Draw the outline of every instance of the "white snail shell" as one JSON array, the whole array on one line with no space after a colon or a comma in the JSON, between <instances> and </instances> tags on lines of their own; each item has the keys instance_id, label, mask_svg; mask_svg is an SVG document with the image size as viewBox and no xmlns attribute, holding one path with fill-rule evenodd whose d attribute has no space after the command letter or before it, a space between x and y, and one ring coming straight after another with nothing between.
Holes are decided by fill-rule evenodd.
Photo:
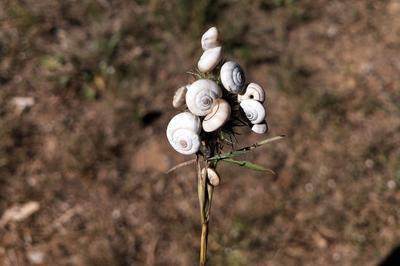
<instances>
[{"instance_id":1,"label":"white snail shell","mask_svg":"<svg viewBox=\"0 0 400 266\"><path fill-rule=\"evenodd\" d=\"M240 93L243 89L245 84L245 75L240 65L232 61L227 61L229 62L224 63L222 67L221 66L220 75L221 81L224 87L229 91L236 94Z\"/></svg>"},{"instance_id":2,"label":"white snail shell","mask_svg":"<svg viewBox=\"0 0 400 266\"><path fill-rule=\"evenodd\" d=\"M189 112L183 112L174 116L170 121L167 127L167 137L170 138L176 128L184 128L192 131L198 134L201 132L201 127L200 118L196 116Z\"/></svg>"},{"instance_id":3,"label":"white snail shell","mask_svg":"<svg viewBox=\"0 0 400 266\"><path fill-rule=\"evenodd\" d=\"M202 35L201 42L202 49L205 51L205 50L213 48L219 46L218 35L218 31L216 27L212 27L209 29Z\"/></svg>"},{"instance_id":4,"label":"white snail shell","mask_svg":"<svg viewBox=\"0 0 400 266\"><path fill-rule=\"evenodd\" d=\"M208 72L214 69L220 61L222 57L222 48L219 46L204 51L198 62L198 68L202 73Z\"/></svg>"},{"instance_id":5,"label":"white snail shell","mask_svg":"<svg viewBox=\"0 0 400 266\"><path fill-rule=\"evenodd\" d=\"M259 102L255 100L249 99L248 100L244 100L240 103L240 107L242 108L246 115L249 121L253 124L258 124L262 122L265 118L265 110L263 105Z\"/></svg>"},{"instance_id":6,"label":"white snail shell","mask_svg":"<svg viewBox=\"0 0 400 266\"><path fill-rule=\"evenodd\" d=\"M207 176L207 178L210 184L214 186L218 186L220 182L220 178L216 171L214 169L210 168L203 168L202 170L202 174L203 176Z\"/></svg>"},{"instance_id":7,"label":"white snail shell","mask_svg":"<svg viewBox=\"0 0 400 266\"><path fill-rule=\"evenodd\" d=\"M256 124L251 127L252 131L258 134L265 134L263 133L267 132L268 127L266 123L259 123L261 124Z\"/></svg>"},{"instance_id":8,"label":"white snail shell","mask_svg":"<svg viewBox=\"0 0 400 266\"><path fill-rule=\"evenodd\" d=\"M231 112L231 108L229 104L229 103L222 99L215 99L214 104L210 113L206 115L203 121L202 125L205 132L212 132L223 126L230 117Z\"/></svg>"},{"instance_id":9,"label":"white snail shell","mask_svg":"<svg viewBox=\"0 0 400 266\"><path fill-rule=\"evenodd\" d=\"M186 104L190 111L194 114L198 116L204 116L210 112L212 108L214 100L222 96L222 92L220 88L214 81L205 79L199 79L190 85L186 94Z\"/></svg>"},{"instance_id":10,"label":"white snail shell","mask_svg":"<svg viewBox=\"0 0 400 266\"><path fill-rule=\"evenodd\" d=\"M238 94L238 100L239 104L242 100L251 99L256 100L262 103L265 99L265 92L261 86L255 83L250 83L247 87L243 95Z\"/></svg>"},{"instance_id":11,"label":"white snail shell","mask_svg":"<svg viewBox=\"0 0 400 266\"><path fill-rule=\"evenodd\" d=\"M174 95L172 105L173 103L173 107L178 108L184 105L185 103L185 97L187 89L186 85L176 90L175 94Z\"/></svg>"},{"instance_id":12,"label":"white snail shell","mask_svg":"<svg viewBox=\"0 0 400 266\"><path fill-rule=\"evenodd\" d=\"M166 130L168 140L172 147L178 152L182 154L189 155L196 153L200 147L200 139L199 134L201 130L200 123L200 119L194 115L188 112L184 112L178 114L172 118L167 127L167 132Z\"/></svg>"}]
</instances>

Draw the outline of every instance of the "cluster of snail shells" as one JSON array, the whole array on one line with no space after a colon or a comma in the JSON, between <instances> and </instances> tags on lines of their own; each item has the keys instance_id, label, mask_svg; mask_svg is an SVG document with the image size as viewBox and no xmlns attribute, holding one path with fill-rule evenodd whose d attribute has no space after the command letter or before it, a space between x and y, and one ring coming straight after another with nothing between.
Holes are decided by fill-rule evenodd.
<instances>
[{"instance_id":1,"label":"cluster of snail shells","mask_svg":"<svg viewBox=\"0 0 400 266\"><path fill-rule=\"evenodd\" d=\"M167 138L174 149L180 153L187 155L194 154L199 150L201 141L200 136L201 131L208 132L212 132L217 130L223 126L230 118L231 114L231 107L227 101L222 98L223 92L221 88L215 81L208 79L199 79L191 84L182 87L177 90L173 98L173 107L180 108L186 105L187 110L176 115L169 123L167 129ZM265 121L265 110L262 103L265 99L265 94L263 89L255 83L250 83L245 89L245 75L243 70L240 65L232 61L227 61L220 67L220 78L223 88L233 94L237 94L240 105L249 121L253 124L252 129L255 132L261 134L267 132L267 127ZM212 71L221 62L222 56L222 49L219 43L218 31L214 26L204 33L201 39L201 45L203 49L203 53L198 62L198 70L205 73Z\"/></svg>"},{"instance_id":2,"label":"cluster of snail shells","mask_svg":"<svg viewBox=\"0 0 400 266\"><path fill-rule=\"evenodd\" d=\"M261 134L265 133L268 129L268 125L265 119L266 117L266 113L265 109L263 105L266 97L265 92L261 86L255 83L250 83L246 88L243 94L238 94L238 101L242 110L243 110L247 118L253 126L252 127L252 131L256 133Z\"/></svg>"}]
</instances>

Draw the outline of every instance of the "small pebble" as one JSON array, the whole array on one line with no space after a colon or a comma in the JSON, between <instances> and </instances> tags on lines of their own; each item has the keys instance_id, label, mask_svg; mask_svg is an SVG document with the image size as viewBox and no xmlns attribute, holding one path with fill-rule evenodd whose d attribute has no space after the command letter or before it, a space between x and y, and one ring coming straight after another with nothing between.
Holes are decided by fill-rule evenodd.
<instances>
[{"instance_id":1,"label":"small pebble","mask_svg":"<svg viewBox=\"0 0 400 266\"><path fill-rule=\"evenodd\" d=\"M328 187L332 188L332 189L336 187L336 183L333 179L329 179L328 182Z\"/></svg>"},{"instance_id":2,"label":"small pebble","mask_svg":"<svg viewBox=\"0 0 400 266\"><path fill-rule=\"evenodd\" d=\"M373 168L374 164L374 161L370 159L367 159L365 162L365 166L370 169Z\"/></svg>"},{"instance_id":3,"label":"small pebble","mask_svg":"<svg viewBox=\"0 0 400 266\"><path fill-rule=\"evenodd\" d=\"M307 183L305 186L305 190L310 193L313 192L314 188L313 184L311 183Z\"/></svg>"},{"instance_id":4,"label":"small pebble","mask_svg":"<svg viewBox=\"0 0 400 266\"><path fill-rule=\"evenodd\" d=\"M44 263L44 260L45 256L43 252L38 250L32 250L27 252L27 257L31 264L32 263L34 265L39 265Z\"/></svg>"},{"instance_id":5,"label":"small pebble","mask_svg":"<svg viewBox=\"0 0 400 266\"><path fill-rule=\"evenodd\" d=\"M395 189L396 185L396 182L393 180L389 180L387 183L387 187L390 189Z\"/></svg>"}]
</instances>

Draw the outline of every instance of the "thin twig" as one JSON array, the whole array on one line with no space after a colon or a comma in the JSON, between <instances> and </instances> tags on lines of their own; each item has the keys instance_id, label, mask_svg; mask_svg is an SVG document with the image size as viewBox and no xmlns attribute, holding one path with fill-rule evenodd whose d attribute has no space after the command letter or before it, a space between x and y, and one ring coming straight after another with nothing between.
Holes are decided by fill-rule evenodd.
<instances>
[{"instance_id":1,"label":"thin twig","mask_svg":"<svg viewBox=\"0 0 400 266\"><path fill-rule=\"evenodd\" d=\"M202 223L201 241L200 246L201 244L200 253L200 266L205 266L207 262L207 258L208 234L209 233L208 230L209 230L208 225L208 221L204 221L206 222Z\"/></svg>"},{"instance_id":2,"label":"thin twig","mask_svg":"<svg viewBox=\"0 0 400 266\"><path fill-rule=\"evenodd\" d=\"M166 170L166 174L167 174L176 170L182 167L183 167L196 163L196 159L191 159L193 160L189 160L181 163L171 168L167 171Z\"/></svg>"},{"instance_id":3,"label":"thin twig","mask_svg":"<svg viewBox=\"0 0 400 266\"><path fill-rule=\"evenodd\" d=\"M273 137L256 143L252 145L236 150L239 151L247 152L258 147L266 144L269 143L282 139L286 136L285 135L281 135L279 136Z\"/></svg>"},{"instance_id":4,"label":"thin twig","mask_svg":"<svg viewBox=\"0 0 400 266\"><path fill-rule=\"evenodd\" d=\"M213 195L209 195L207 180L207 163L205 167L206 171L204 176L200 168L200 164L198 161L198 174L199 182L198 191L200 203L201 219L201 228L200 251L200 266L205 266L207 262L208 231L209 217L209 212L211 207L211 203L210 198ZM211 192L212 194L212 189Z\"/></svg>"},{"instance_id":5,"label":"thin twig","mask_svg":"<svg viewBox=\"0 0 400 266\"><path fill-rule=\"evenodd\" d=\"M197 77L198 78L202 78L200 74L198 73L193 72L191 71L187 71L186 73Z\"/></svg>"},{"instance_id":6,"label":"thin twig","mask_svg":"<svg viewBox=\"0 0 400 266\"><path fill-rule=\"evenodd\" d=\"M208 158L208 161L222 160L224 159L233 157L241 155L246 153L256 148L269 143L282 139L286 136L285 135L281 135L272 138L266 139L262 141L258 142L254 144L231 152L218 155Z\"/></svg>"},{"instance_id":7,"label":"thin twig","mask_svg":"<svg viewBox=\"0 0 400 266\"><path fill-rule=\"evenodd\" d=\"M208 235L209 233L209 219L212 199L213 191L213 186L208 183L207 168L209 167L209 163L205 163L204 167L205 171L202 171L202 167L198 153L196 159L198 182L198 194L200 206L201 226L200 250L200 254L199 261L200 266L205 266L207 262Z\"/></svg>"},{"instance_id":8,"label":"thin twig","mask_svg":"<svg viewBox=\"0 0 400 266\"><path fill-rule=\"evenodd\" d=\"M205 203L206 205L205 198L205 176L204 179L202 174L201 167L201 163L199 157L199 155L197 155L196 162L197 169L198 185L198 193L200 210L201 222L205 221Z\"/></svg>"}]
</instances>

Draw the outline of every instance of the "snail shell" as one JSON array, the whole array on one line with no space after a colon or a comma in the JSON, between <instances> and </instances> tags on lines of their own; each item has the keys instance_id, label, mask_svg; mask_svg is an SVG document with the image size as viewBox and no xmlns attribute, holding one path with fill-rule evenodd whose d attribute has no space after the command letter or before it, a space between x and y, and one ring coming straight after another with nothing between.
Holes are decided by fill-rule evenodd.
<instances>
[{"instance_id":1,"label":"snail shell","mask_svg":"<svg viewBox=\"0 0 400 266\"><path fill-rule=\"evenodd\" d=\"M224 63L222 67L221 66L220 75L221 81L224 87L229 91L236 94L240 93L243 89L245 84L245 75L240 65L232 61L227 61L229 62Z\"/></svg>"},{"instance_id":2,"label":"snail shell","mask_svg":"<svg viewBox=\"0 0 400 266\"><path fill-rule=\"evenodd\" d=\"M204 51L215 47L219 46L218 35L219 37L218 31L216 27L212 27L206 31L202 36L201 40L201 44L202 48Z\"/></svg>"},{"instance_id":3,"label":"snail shell","mask_svg":"<svg viewBox=\"0 0 400 266\"><path fill-rule=\"evenodd\" d=\"M178 152L182 154L189 155L196 153L200 147L200 139L199 134L201 130L200 123L200 119L194 115L188 112L184 112L178 114L172 118L167 127L167 132L166 130L168 140L172 147Z\"/></svg>"},{"instance_id":4,"label":"snail shell","mask_svg":"<svg viewBox=\"0 0 400 266\"><path fill-rule=\"evenodd\" d=\"M174 116L170 121L167 127L167 137L170 138L176 128L184 128L192 131L198 134L201 132L200 118L196 116L189 112L183 112Z\"/></svg>"},{"instance_id":5,"label":"snail shell","mask_svg":"<svg viewBox=\"0 0 400 266\"><path fill-rule=\"evenodd\" d=\"M212 132L223 126L230 117L231 112L231 108L229 104L225 100L221 99L215 99L214 104L210 113L206 115L203 121L202 125L205 132Z\"/></svg>"},{"instance_id":6,"label":"snail shell","mask_svg":"<svg viewBox=\"0 0 400 266\"><path fill-rule=\"evenodd\" d=\"M265 122L263 123L253 125L251 129L252 129L252 131L258 134L265 134L263 133L267 132L268 128L267 124Z\"/></svg>"},{"instance_id":7,"label":"snail shell","mask_svg":"<svg viewBox=\"0 0 400 266\"><path fill-rule=\"evenodd\" d=\"M205 79L199 79L190 85L186 94L186 104L190 111L194 114L198 116L204 116L210 112L212 108L214 100L222 96L222 92L220 88L214 81Z\"/></svg>"},{"instance_id":8,"label":"snail shell","mask_svg":"<svg viewBox=\"0 0 400 266\"><path fill-rule=\"evenodd\" d=\"M261 103L264 102L265 98L265 92L261 86L255 83L250 83L247 87L243 95L238 94L238 102L240 103L242 100L251 99L261 102Z\"/></svg>"},{"instance_id":9,"label":"snail shell","mask_svg":"<svg viewBox=\"0 0 400 266\"><path fill-rule=\"evenodd\" d=\"M203 176L207 176L207 178L210 184L214 186L218 186L220 182L220 178L216 171L214 169L210 168L203 168L202 170L202 174Z\"/></svg>"},{"instance_id":10,"label":"snail shell","mask_svg":"<svg viewBox=\"0 0 400 266\"><path fill-rule=\"evenodd\" d=\"M265 110L263 105L259 102L255 100L249 99L248 100L244 100L240 103L240 107L242 108L246 115L249 121L253 124L258 124L262 122L265 118Z\"/></svg>"},{"instance_id":11,"label":"snail shell","mask_svg":"<svg viewBox=\"0 0 400 266\"><path fill-rule=\"evenodd\" d=\"M198 62L198 68L202 73L208 72L214 69L220 61L222 57L222 49L219 45L219 47L211 48L207 50L204 51Z\"/></svg>"},{"instance_id":12,"label":"snail shell","mask_svg":"<svg viewBox=\"0 0 400 266\"><path fill-rule=\"evenodd\" d=\"M173 107L178 108L184 105L185 103L185 96L187 91L187 87L185 86L183 86L176 90L176 91L174 95L172 105L173 103Z\"/></svg>"}]
</instances>

